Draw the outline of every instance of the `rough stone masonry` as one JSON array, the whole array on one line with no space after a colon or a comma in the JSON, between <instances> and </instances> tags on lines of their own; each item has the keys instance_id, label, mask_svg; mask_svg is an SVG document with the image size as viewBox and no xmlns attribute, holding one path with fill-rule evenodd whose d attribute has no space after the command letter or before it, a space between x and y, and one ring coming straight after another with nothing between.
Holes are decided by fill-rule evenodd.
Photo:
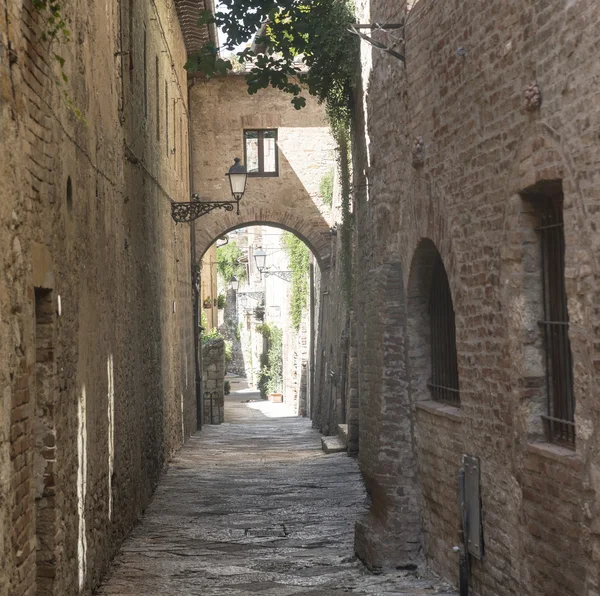
<instances>
[{"instance_id":1,"label":"rough stone masonry","mask_svg":"<svg viewBox=\"0 0 600 596\"><path fill-rule=\"evenodd\" d=\"M471 560L472 591L479 595L598 595L600 591L600 439L598 282L600 193L600 109L598 96L600 7L595 0L530 2L422 0L412 6L380 0L358 3L358 22L405 23L402 36L373 30L374 38L384 44L395 44L404 62L365 43L361 44L361 89L357 91L353 149L355 201L354 334L358 357L360 464L373 500L369 514L357 525L356 550L371 566L391 566L418 559L421 553L444 576L457 581L458 559L451 547L460 543L456 480L463 453L480 458L485 558ZM539 212L560 195L564 222L564 276L573 377L575 442L570 445L550 443L542 415L548 414L543 299ZM447 277L455 320L459 407L433 401L430 302L433 272L440 258ZM557 383L569 373L567 365L553 377Z\"/></svg>"},{"instance_id":2,"label":"rough stone masonry","mask_svg":"<svg viewBox=\"0 0 600 596\"><path fill-rule=\"evenodd\" d=\"M0 594L13 596L90 593L121 542L147 504L165 463L195 427L194 354L192 321L191 250L189 227L176 226L170 216L170 202L189 195L187 86L184 68L186 50L175 3L107 0L61 2L59 12L69 22L70 40L45 41L51 27L51 13L29 1L1 0L0 13L0 239ZM55 52L64 60L65 82Z\"/></svg>"}]
</instances>

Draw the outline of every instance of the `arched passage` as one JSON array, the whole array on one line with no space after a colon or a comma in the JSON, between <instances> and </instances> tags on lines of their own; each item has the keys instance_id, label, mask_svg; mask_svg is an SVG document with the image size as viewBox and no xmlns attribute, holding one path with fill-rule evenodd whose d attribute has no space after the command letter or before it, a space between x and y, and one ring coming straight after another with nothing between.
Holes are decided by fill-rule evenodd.
<instances>
[{"instance_id":1,"label":"arched passage","mask_svg":"<svg viewBox=\"0 0 600 596\"><path fill-rule=\"evenodd\" d=\"M227 212L217 212L201 219L196 225L196 253L199 259L217 239L225 234L234 230L256 225L262 225L276 227L293 233L307 245L313 254L322 273L329 268L331 251L331 236L330 229L326 221L321 217L302 217L288 211L248 207L242 204L240 216Z\"/></svg>"},{"instance_id":2,"label":"arched passage","mask_svg":"<svg viewBox=\"0 0 600 596\"><path fill-rule=\"evenodd\" d=\"M308 229L313 241L288 225L271 221L251 221L242 223L236 216L233 225L209 237L207 229L196 245L200 267L200 305L206 342L213 341L213 330L228 342L228 357L225 373L244 379L250 391L259 391L263 399L272 394L282 394L284 402L297 414L310 415L315 346L320 302L312 288L322 280L322 263L328 259L321 236ZM267 254L260 270L253 257L259 247ZM210 346L206 361L208 365L203 376L212 387L211 379ZM212 423L226 420L223 398L219 397L222 406ZM220 253L216 241L229 233L229 239ZM223 305L215 323L216 304L223 298ZM233 270L238 279L234 288L230 283ZM205 278L210 278L208 300L206 292ZM315 241L321 244L320 255L315 247ZM278 364L273 369L272 351ZM238 272L235 263L243 266ZM220 283L216 289L217 276Z\"/></svg>"}]
</instances>

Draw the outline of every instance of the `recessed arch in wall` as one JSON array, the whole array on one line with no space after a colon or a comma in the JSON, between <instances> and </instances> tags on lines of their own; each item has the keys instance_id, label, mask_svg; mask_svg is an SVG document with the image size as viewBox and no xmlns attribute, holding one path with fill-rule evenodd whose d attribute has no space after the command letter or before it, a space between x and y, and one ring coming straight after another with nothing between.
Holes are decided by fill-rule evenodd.
<instances>
[{"instance_id":1,"label":"recessed arch in wall","mask_svg":"<svg viewBox=\"0 0 600 596\"><path fill-rule=\"evenodd\" d=\"M429 400L433 398L439 399L441 394L432 388L432 383L447 388L443 392L443 401L459 403L454 307L449 283L442 257L431 239L422 239L417 246L412 260L408 283L407 302L407 323L409 342L410 385L414 402ZM434 369L437 362L444 366L440 376ZM437 376L444 379L444 383L436 382L431 376ZM436 334L441 337L435 338Z\"/></svg>"}]
</instances>

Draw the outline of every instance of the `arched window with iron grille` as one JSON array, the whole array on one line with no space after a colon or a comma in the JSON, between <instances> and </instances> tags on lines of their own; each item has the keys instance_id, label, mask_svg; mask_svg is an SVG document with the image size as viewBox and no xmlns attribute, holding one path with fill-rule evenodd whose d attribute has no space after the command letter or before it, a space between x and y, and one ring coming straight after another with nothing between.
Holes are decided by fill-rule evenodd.
<instances>
[{"instance_id":1,"label":"arched window with iron grille","mask_svg":"<svg viewBox=\"0 0 600 596\"><path fill-rule=\"evenodd\" d=\"M460 406L460 399L457 360L456 339L455 316L447 274L441 258L438 253L432 268L432 277L429 301L429 314L431 333L431 380L429 384L432 399L455 406Z\"/></svg>"},{"instance_id":2,"label":"arched window with iron grille","mask_svg":"<svg viewBox=\"0 0 600 596\"><path fill-rule=\"evenodd\" d=\"M521 192L536 222L536 228L541 258L539 264L541 271L537 272L541 286L537 300L543 302L537 312L540 318L538 322L543 340L546 369L546 414L541 415L545 423L546 437L550 442L559 443L572 448L575 444L575 405L573 363L569 334L569 320L565 279L565 246L563 208L564 198L561 180L544 180Z\"/></svg>"}]
</instances>

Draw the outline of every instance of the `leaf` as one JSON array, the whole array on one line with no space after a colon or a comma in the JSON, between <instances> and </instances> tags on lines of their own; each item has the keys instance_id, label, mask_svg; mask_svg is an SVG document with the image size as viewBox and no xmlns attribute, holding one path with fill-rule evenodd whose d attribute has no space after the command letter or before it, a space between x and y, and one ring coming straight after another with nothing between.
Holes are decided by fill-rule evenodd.
<instances>
[{"instance_id":1,"label":"leaf","mask_svg":"<svg viewBox=\"0 0 600 596\"><path fill-rule=\"evenodd\" d=\"M204 25L213 24L216 22L214 14L208 10L202 10L198 19L197 24L198 27L202 27Z\"/></svg>"},{"instance_id":2,"label":"leaf","mask_svg":"<svg viewBox=\"0 0 600 596\"><path fill-rule=\"evenodd\" d=\"M291 102L296 110L300 110L302 108L306 106L306 100L304 97L300 96L292 98Z\"/></svg>"},{"instance_id":3,"label":"leaf","mask_svg":"<svg viewBox=\"0 0 600 596\"><path fill-rule=\"evenodd\" d=\"M61 68L63 68L65 64L65 59L61 56L55 53L54 56L55 60L60 64Z\"/></svg>"}]
</instances>

